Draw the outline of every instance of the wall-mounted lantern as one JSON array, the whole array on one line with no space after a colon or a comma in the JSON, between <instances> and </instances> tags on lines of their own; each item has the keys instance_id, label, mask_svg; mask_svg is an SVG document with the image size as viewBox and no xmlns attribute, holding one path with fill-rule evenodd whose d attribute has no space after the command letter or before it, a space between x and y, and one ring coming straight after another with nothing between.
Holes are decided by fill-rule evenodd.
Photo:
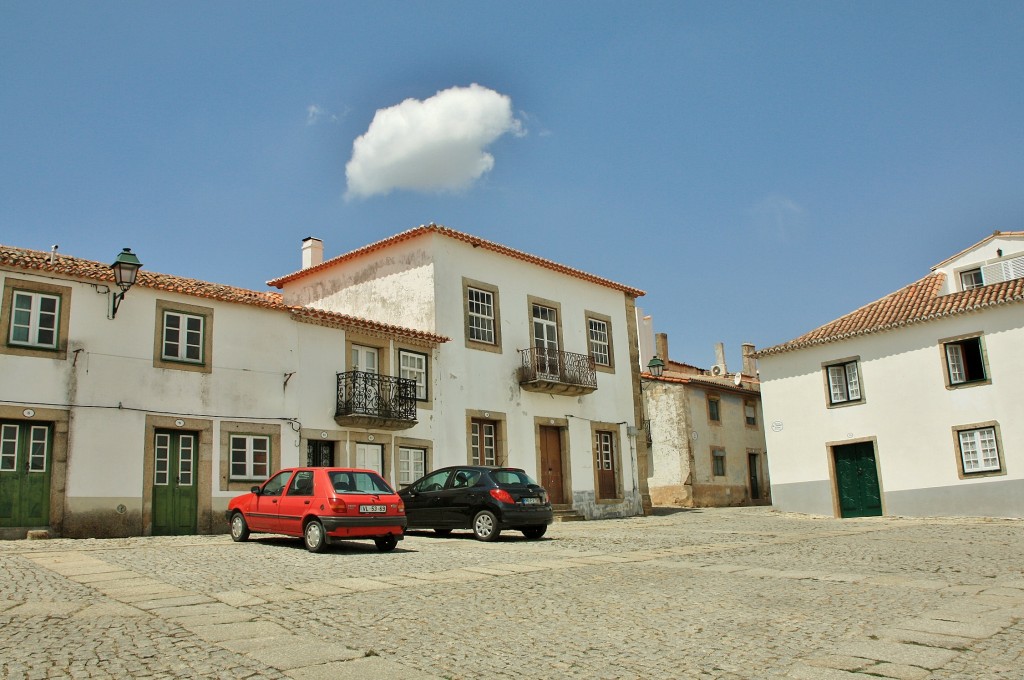
<instances>
[{"instance_id":1,"label":"wall-mounted lantern","mask_svg":"<svg viewBox=\"0 0 1024 680\"><path fill-rule=\"evenodd\" d=\"M662 376L665 364L665 362L657 356L654 356L649 362L647 366L649 372L653 377L658 378Z\"/></svg>"},{"instance_id":2,"label":"wall-mounted lantern","mask_svg":"<svg viewBox=\"0 0 1024 680\"><path fill-rule=\"evenodd\" d=\"M135 284L138 272L142 264L130 248L123 248L122 252L118 255L114 263L110 265L113 272L116 285L122 291L113 295L110 319L116 318L117 310L127 291Z\"/></svg>"}]
</instances>

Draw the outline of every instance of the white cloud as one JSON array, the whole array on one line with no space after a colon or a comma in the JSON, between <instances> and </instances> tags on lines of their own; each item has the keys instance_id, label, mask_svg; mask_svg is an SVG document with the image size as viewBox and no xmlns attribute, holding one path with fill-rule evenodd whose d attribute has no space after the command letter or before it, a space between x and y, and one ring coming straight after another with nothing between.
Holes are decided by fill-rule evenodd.
<instances>
[{"instance_id":1,"label":"white cloud","mask_svg":"<svg viewBox=\"0 0 1024 680\"><path fill-rule=\"evenodd\" d=\"M428 192L457 190L467 187L494 167L495 158L485 151L486 147L505 134L526 135L522 123L513 116L510 97L473 83L468 87L452 87L424 100L408 99L397 105L377 111L367 131L354 141L352 156L346 166L348 189L345 197L366 197L401 189Z\"/></svg>"},{"instance_id":2,"label":"white cloud","mask_svg":"<svg viewBox=\"0 0 1024 680\"><path fill-rule=\"evenodd\" d=\"M306 108L307 115L306 120L306 126L312 126L324 120L334 123L338 122L339 116L329 111L318 105L312 104Z\"/></svg>"},{"instance_id":3,"label":"white cloud","mask_svg":"<svg viewBox=\"0 0 1024 680\"><path fill-rule=\"evenodd\" d=\"M789 198L778 194L772 194L764 198L752 207L749 211L755 226L763 235L784 240L793 235L804 227L806 222L806 211L801 205Z\"/></svg>"}]
</instances>

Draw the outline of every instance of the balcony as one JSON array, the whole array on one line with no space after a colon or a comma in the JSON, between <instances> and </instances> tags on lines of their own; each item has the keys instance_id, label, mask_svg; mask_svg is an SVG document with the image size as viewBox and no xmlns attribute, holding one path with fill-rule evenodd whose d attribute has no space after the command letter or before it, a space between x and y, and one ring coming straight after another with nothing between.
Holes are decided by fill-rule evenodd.
<instances>
[{"instance_id":1,"label":"balcony","mask_svg":"<svg viewBox=\"0 0 1024 680\"><path fill-rule=\"evenodd\" d=\"M521 364L518 370L518 378L521 388L528 391L575 396L591 393L597 389L597 376L593 359L588 355L538 348L520 350Z\"/></svg>"},{"instance_id":2,"label":"balcony","mask_svg":"<svg viewBox=\"0 0 1024 680\"><path fill-rule=\"evenodd\" d=\"M337 405L335 420L341 426L397 430L409 428L417 424L416 381L411 379L353 371L337 374Z\"/></svg>"}]
</instances>

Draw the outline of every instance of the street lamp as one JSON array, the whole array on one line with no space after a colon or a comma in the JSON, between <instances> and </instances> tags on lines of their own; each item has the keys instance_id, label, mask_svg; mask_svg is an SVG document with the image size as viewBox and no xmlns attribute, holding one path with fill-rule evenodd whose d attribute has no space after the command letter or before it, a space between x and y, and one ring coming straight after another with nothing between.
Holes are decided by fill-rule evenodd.
<instances>
[{"instance_id":1,"label":"street lamp","mask_svg":"<svg viewBox=\"0 0 1024 680\"><path fill-rule=\"evenodd\" d=\"M111 319L116 317L117 310L127 291L135 284L138 272L142 264L130 248L123 248L122 252L118 255L114 263L110 265L113 272L116 285L120 288L121 292L113 295L112 304Z\"/></svg>"},{"instance_id":2,"label":"street lamp","mask_svg":"<svg viewBox=\"0 0 1024 680\"><path fill-rule=\"evenodd\" d=\"M649 372L653 377L658 378L662 376L665 364L665 362L657 356L655 355L649 362L647 366Z\"/></svg>"}]
</instances>

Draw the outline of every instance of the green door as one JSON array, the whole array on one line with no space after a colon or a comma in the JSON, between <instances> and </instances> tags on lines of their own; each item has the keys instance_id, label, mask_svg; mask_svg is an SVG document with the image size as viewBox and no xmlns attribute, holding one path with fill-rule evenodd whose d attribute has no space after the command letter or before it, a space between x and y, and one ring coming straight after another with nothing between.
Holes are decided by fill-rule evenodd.
<instances>
[{"instance_id":1,"label":"green door","mask_svg":"<svg viewBox=\"0 0 1024 680\"><path fill-rule=\"evenodd\" d=\"M840 503L841 518L876 516L882 516L882 507L873 445L870 441L833 447L835 462L836 481Z\"/></svg>"},{"instance_id":2,"label":"green door","mask_svg":"<svg viewBox=\"0 0 1024 680\"><path fill-rule=\"evenodd\" d=\"M153 530L152 535L187 535L196 533L197 501L197 489L195 483L195 463L197 456L198 437L196 433L169 431L157 431L155 435L155 457L153 487Z\"/></svg>"},{"instance_id":3,"label":"green door","mask_svg":"<svg viewBox=\"0 0 1024 680\"><path fill-rule=\"evenodd\" d=\"M1 421L0 426L0 527L46 527L49 523L51 439L52 427L48 424L19 421Z\"/></svg>"}]
</instances>

